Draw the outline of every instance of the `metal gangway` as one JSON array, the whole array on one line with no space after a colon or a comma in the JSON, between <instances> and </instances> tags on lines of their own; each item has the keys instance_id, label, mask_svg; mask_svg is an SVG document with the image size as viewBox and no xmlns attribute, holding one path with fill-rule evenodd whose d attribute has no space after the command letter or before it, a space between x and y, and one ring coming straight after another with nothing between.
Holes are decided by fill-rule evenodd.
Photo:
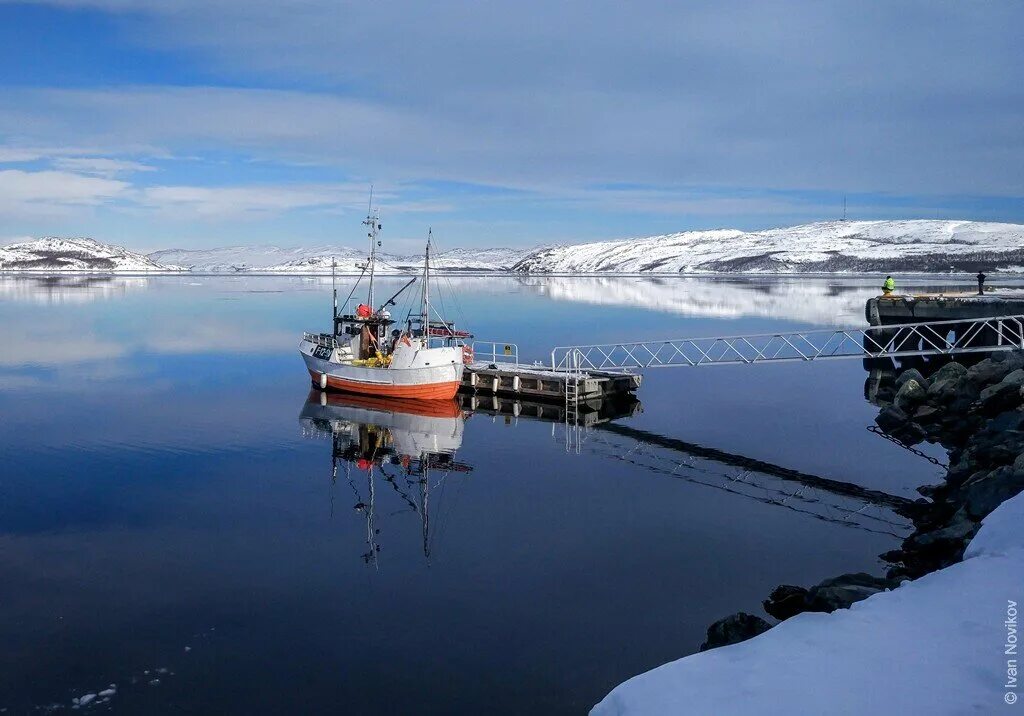
<instances>
[{"instance_id":1,"label":"metal gangway","mask_svg":"<svg viewBox=\"0 0 1024 716\"><path fill-rule=\"evenodd\" d=\"M622 371L651 368L690 367L852 358L871 359L899 358L907 356L951 355L1017 349L1024 349L1024 315L890 325L859 328L820 329L739 336L667 339L646 341L555 347L551 353L551 368L577 377L589 370Z\"/></svg>"}]
</instances>

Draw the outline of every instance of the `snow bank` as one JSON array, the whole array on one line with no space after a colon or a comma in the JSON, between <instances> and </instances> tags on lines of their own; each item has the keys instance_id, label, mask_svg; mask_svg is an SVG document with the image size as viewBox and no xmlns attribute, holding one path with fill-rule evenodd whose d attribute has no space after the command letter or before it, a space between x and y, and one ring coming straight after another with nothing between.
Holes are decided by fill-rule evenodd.
<instances>
[{"instance_id":1,"label":"snow bank","mask_svg":"<svg viewBox=\"0 0 1024 716\"><path fill-rule=\"evenodd\" d=\"M667 714L786 714L867 714L874 713L941 714L992 713L1009 708L1004 701L1008 692L1022 697L1024 689L1007 689L1006 623L1009 601L1019 610L1024 594L1024 500L1024 493L1006 502L988 516L966 552L964 561L830 614L806 613L792 618L750 641L686 657L635 677L615 688L591 712L592 716Z\"/></svg>"}]
</instances>

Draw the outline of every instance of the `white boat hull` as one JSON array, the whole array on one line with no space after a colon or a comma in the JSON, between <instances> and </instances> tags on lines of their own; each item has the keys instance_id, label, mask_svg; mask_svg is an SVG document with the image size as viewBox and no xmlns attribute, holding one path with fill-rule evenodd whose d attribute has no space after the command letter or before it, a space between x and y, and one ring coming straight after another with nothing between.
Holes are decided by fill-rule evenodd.
<instances>
[{"instance_id":1,"label":"white boat hull","mask_svg":"<svg viewBox=\"0 0 1024 716\"><path fill-rule=\"evenodd\" d=\"M461 383L464 368L461 347L424 348L405 347L395 351L390 367L358 366L325 358L316 356L318 344L303 338L299 348L314 384L322 388L375 396L422 399L453 399Z\"/></svg>"}]
</instances>

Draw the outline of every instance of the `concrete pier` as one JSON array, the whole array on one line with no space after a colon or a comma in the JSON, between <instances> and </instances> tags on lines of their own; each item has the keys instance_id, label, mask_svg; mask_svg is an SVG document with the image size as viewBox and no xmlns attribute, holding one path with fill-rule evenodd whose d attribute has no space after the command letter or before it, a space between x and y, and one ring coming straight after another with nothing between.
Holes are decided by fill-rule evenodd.
<instances>
[{"instance_id":1,"label":"concrete pier","mask_svg":"<svg viewBox=\"0 0 1024 716\"><path fill-rule=\"evenodd\" d=\"M1000 317L1024 315L1024 291L988 293L984 295L969 292L946 294L893 295L870 298L866 303L865 310L867 322L876 329L870 331L870 339L865 336L865 349L870 345L889 345L893 352L918 350L924 347L922 335L918 330L900 326L943 322L940 335L928 337L952 340L961 349L976 350L987 347L1005 347L1010 344L1019 346L1024 341L1020 321L1013 321L998 325L978 325L979 321ZM874 359L865 359L865 368L874 366Z\"/></svg>"},{"instance_id":2,"label":"concrete pier","mask_svg":"<svg viewBox=\"0 0 1024 716\"><path fill-rule=\"evenodd\" d=\"M979 295L975 292L944 294L893 294L889 296L880 296L868 299L865 309L867 322L872 326L881 326L932 321L967 320L1008 315L1024 315L1024 292L996 292Z\"/></svg>"}]
</instances>

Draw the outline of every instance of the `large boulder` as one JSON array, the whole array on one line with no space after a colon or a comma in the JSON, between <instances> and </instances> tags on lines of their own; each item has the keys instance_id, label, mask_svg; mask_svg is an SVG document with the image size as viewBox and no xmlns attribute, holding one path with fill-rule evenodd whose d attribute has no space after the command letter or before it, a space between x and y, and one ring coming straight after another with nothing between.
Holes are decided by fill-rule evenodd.
<instances>
[{"instance_id":1,"label":"large boulder","mask_svg":"<svg viewBox=\"0 0 1024 716\"><path fill-rule=\"evenodd\" d=\"M977 531L980 526L978 522L959 512L955 519L949 524L941 528L928 532L913 535L905 541L904 548L920 551L941 551L959 554Z\"/></svg>"},{"instance_id":2,"label":"large boulder","mask_svg":"<svg viewBox=\"0 0 1024 716\"><path fill-rule=\"evenodd\" d=\"M959 378L967 375L968 371L966 367L959 363L953 361L944 365L932 376L932 380L944 380L950 378Z\"/></svg>"},{"instance_id":3,"label":"large boulder","mask_svg":"<svg viewBox=\"0 0 1024 716\"><path fill-rule=\"evenodd\" d=\"M881 410L875 421L882 429L888 432L892 432L901 428L907 424L909 418L905 411L894 405L890 405Z\"/></svg>"},{"instance_id":4,"label":"large boulder","mask_svg":"<svg viewBox=\"0 0 1024 716\"><path fill-rule=\"evenodd\" d=\"M915 380L920 385L927 388L928 381L916 368L909 368L898 375L894 381L896 389L899 390L908 380Z\"/></svg>"},{"instance_id":5,"label":"large boulder","mask_svg":"<svg viewBox=\"0 0 1024 716\"><path fill-rule=\"evenodd\" d=\"M825 580L809 589L787 585L781 585L774 590L763 604L767 613L776 618L783 620L803 612L831 612L841 608L847 608L852 604L874 594L895 587L896 583L888 578L874 576L862 572L845 574Z\"/></svg>"},{"instance_id":6,"label":"large boulder","mask_svg":"<svg viewBox=\"0 0 1024 716\"><path fill-rule=\"evenodd\" d=\"M1015 365L1005 359L997 361L991 358L987 358L970 367L967 372L967 377L970 382L976 386L987 386L998 382L1015 369Z\"/></svg>"},{"instance_id":7,"label":"large boulder","mask_svg":"<svg viewBox=\"0 0 1024 716\"><path fill-rule=\"evenodd\" d=\"M1014 466L1004 466L977 477L973 477L961 487L960 494L963 500L963 511L967 517L980 520L993 511L1006 500L1019 494L1024 488L1024 472L1018 472Z\"/></svg>"},{"instance_id":8,"label":"large boulder","mask_svg":"<svg viewBox=\"0 0 1024 716\"><path fill-rule=\"evenodd\" d=\"M904 382L897 392L894 401L895 406L906 413L911 413L915 410L917 405L923 402L926 398L926 391L923 384L912 378Z\"/></svg>"},{"instance_id":9,"label":"large boulder","mask_svg":"<svg viewBox=\"0 0 1024 716\"><path fill-rule=\"evenodd\" d=\"M1024 413L1018 410L1007 410L987 421L971 438L964 451L965 455L969 452L978 467L994 467L1011 464L1024 450Z\"/></svg>"},{"instance_id":10,"label":"large boulder","mask_svg":"<svg viewBox=\"0 0 1024 716\"><path fill-rule=\"evenodd\" d=\"M846 574L826 580L809 591L808 600L809 611L829 612L842 608L847 608L852 604L874 594L891 588L896 585L888 578L876 577L862 572Z\"/></svg>"},{"instance_id":11,"label":"large boulder","mask_svg":"<svg viewBox=\"0 0 1024 716\"><path fill-rule=\"evenodd\" d=\"M958 363L952 362L947 364L937 371L927 389L927 396L929 400L940 403L949 403L961 390L961 386L965 385L968 379L968 370Z\"/></svg>"},{"instance_id":12,"label":"large boulder","mask_svg":"<svg viewBox=\"0 0 1024 716\"><path fill-rule=\"evenodd\" d=\"M784 620L806 611L809 589L792 585L780 585L774 589L763 603L763 607L768 614L779 620Z\"/></svg>"},{"instance_id":13,"label":"large boulder","mask_svg":"<svg viewBox=\"0 0 1024 716\"><path fill-rule=\"evenodd\" d=\"M1007 383L1015 385L1019 388L1024 385L1024 369L1019 368L1006 375L1002 380L1001 383Z\"/></svg>"},{"instance_id":14,"label":"large boulder","mask_svg":"<svg viewBox=\"0 0 1024 716\"><path fill-rule=\"evenodd\" d=\"M982 389L979 395L978 406L983 414L994 414L1020 405L1022 399L1021 394L1021 389L1024 384L1024 369L1018 369L1008 374L999 382Z\"/></svg>"},{"instance_id":15,"label":"large boulder","mask_svg":"<svg viewBox=\"0 0 1024 716\"><path fill-rule=\"evenodd\" d=\"M1011 351L1003 351L992 354L992 361L999 363L1005 363L1011 371L1024 367L1024 351L1017 350Z\"/></svg>"},{"instance_id":16,"label":"large boulder","mask_svg":"<svg viewBox=\"0 0 1024 716\"><path fill-rule=\"evenodd\" d=\"M898 439L907 446L915 445L925 440L928 436L928 431L916 422L911 421L907 423L902 427L892 432L892 436Z\"/></svg>"},{"instance_id":17,"label":"large boulder","mask_svg":"<svg viewBox=\"0 0 1024 716\"><path fill-rule=\"evenodd\" d=\"M771 625L765 620L757 616L742 612L735 614L717 621L708 628L705 642L700 646L700 651L704 651L741 642L754 637L770 629Z\"/></svg>"},{"instance_id":18,"label":"large boulder","mask_svg":"<svg viewBox=\"0 0 1024 716\"><path fill-rule=\"evenodd\" d=\"M985 423L981 431L979 431L979 436L984 437L998 437L998 435L1009 432L1019 432L1024 430L1024 413L1017 410L1008 410L992 418Z\"/></svg>"}]
</instances>

